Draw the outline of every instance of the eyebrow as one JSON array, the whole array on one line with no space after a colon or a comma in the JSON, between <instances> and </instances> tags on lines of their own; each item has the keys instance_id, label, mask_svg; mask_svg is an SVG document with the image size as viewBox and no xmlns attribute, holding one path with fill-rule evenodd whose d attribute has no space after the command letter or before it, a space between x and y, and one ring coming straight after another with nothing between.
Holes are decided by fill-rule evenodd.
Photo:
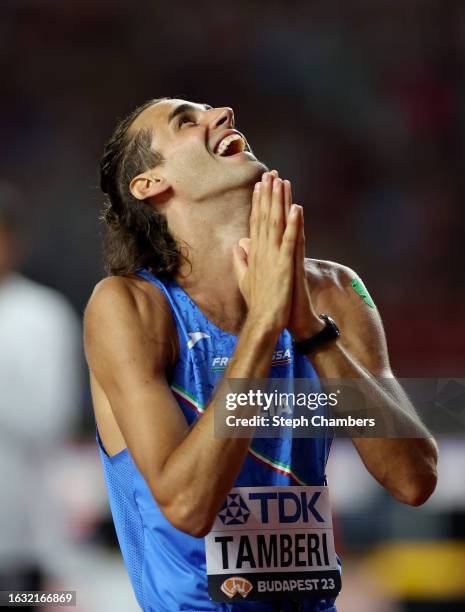
<instances>
[{"instance_id":1,"label":"eyebrow","mask_svg":"<svg viewBox=\"0 0 465 612\"><path fill-rule=\"evenodd\" d=\"M168 117L168 124L177 116L184 113L189 112L193 112L198 111L198 107L187 103L183 103L176 107L172 110ZM204 110L210 110L213 108L207 104L203 104Z\"/></svg>"}]
</instances>

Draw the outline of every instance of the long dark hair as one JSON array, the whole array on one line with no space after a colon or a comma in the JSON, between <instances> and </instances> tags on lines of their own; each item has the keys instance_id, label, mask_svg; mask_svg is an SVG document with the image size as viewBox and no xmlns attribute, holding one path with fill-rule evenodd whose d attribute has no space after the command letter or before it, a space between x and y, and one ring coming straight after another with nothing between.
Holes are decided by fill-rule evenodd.
<instances>
[{"instance_id":1,"label":"long dark hair","mask_svg":"<svg viewBox=\"0 0 465 612\"><path fill-rule=\"evenodd\" d=\"M169 231L166 218L152 207L147 201L135 199L129 188L130 181L139 174L164 162L162 156L151 148L153 132L150 128L142 128L130 134L130 126L140 113L150 106L168 98L160 98L148 101L137 108L118 123L111 137L106 144L100 165L100 185L105 197L101 218L106 223L106 233L104 243L104 262L107 273L111 275L122 275L133 274L138 268L149 268L153 274L160 276L173 275L179 267L180 253L177 243Z\"/></svg>"}]
</instances>

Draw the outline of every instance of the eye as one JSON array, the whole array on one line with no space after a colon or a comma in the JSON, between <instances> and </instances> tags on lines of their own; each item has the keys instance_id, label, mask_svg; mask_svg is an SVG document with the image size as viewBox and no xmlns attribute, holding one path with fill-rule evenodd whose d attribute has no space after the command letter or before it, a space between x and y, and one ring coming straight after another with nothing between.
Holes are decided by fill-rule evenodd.
<instances>
[{"instance_id":1,"label":"eye","mask_svg":"<svg viewBox=\"0 0 465 612\"><path fill-rule=\"evenodd\" d=\"M184 115L181 115L178 121L178 126L180 129L183 125L194 124L195 126L195 119L192 115L186 114L182 114Z\"/></svg>"}]
</instances>

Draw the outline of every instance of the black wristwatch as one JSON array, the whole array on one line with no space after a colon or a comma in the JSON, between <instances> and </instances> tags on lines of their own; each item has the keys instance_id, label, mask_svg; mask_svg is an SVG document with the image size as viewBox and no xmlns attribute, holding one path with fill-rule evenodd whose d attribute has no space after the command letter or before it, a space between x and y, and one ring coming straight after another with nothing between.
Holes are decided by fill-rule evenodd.
<instances>
[{"instance_id":1,"label":"black wristwatch","mask_svg":"<svg viewBox=\"0 0 465 612\"><path fill-rule=\"evenodd\" d=\"M305 355L310 353L315 349L325 344L330 341L337 339L340 335L340 331L334 320L329 315L323 314L318 315L326 324L324 328L316 334L305 340L297 342L294 345L297 352Z\"/></svg>"}]
</instances>

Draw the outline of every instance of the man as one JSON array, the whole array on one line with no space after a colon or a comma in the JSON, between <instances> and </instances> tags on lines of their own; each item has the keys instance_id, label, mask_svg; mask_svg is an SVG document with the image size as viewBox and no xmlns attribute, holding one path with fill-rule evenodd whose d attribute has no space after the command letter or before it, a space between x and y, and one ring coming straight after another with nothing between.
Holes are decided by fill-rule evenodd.
<instances>
[{"instance_id":1,"label":"man","mask_svg":"<svg viewBox=\"0 0 465 612\"><path fill-rule=\"evenodd\" d=\"M97 285L86 310L85 339L101 453L118 537L139 604L145 611L201 610L335 610L333 597L297 593L297 580L288 595L262 602L255 591L237 603L216 603L208 597L204 541L234 487L288 487L324 487L330 438L272 440L214 436L215 417L222 414L228 379L291 378L358 378L387 413L404 412L420 432L421 425L391 372L382 325L377 312L351 285L356 276L348 267L304 258L303 208L293 204L290 185L256 159L243 135L235 130L232 110L166 98L148 102L120 123L106 147L101 166L102 187L107 196L104 218L108 225L107 264L111 276ZM384 487L402 502L418 506L430 496L436 484L436 445L425 435L410 440L361 438L353 441L366 467ZM388 390L380 386L375 377L392 378ZM239 582L220 587L234 596ZM244 406L240 414L254 414L254 407Z\"/></svg>"}]
</instances>

